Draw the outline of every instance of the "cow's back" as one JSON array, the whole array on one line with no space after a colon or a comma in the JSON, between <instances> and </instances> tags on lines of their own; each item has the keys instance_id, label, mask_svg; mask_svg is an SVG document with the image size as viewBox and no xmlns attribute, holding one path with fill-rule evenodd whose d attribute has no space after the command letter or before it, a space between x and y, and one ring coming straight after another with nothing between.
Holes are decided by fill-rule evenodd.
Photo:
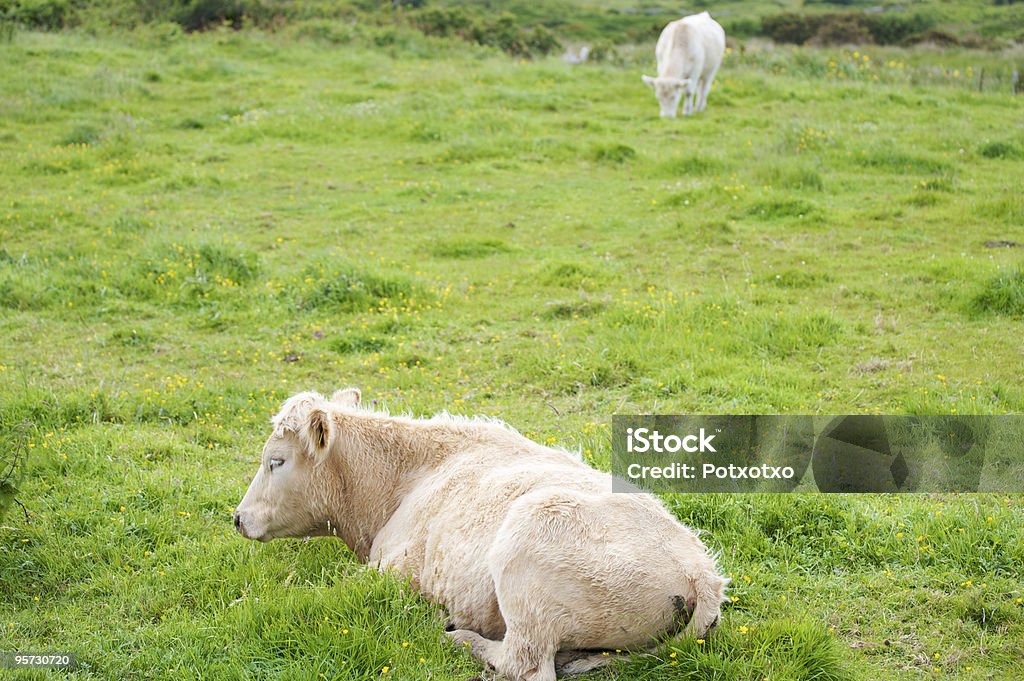
<instances>
[{"instance_id":1,"label":"cow's back","mask_svg":"<svg viewBox=\"0 0 1024 681\"><path fill-rule=\"evenodd\" d=\"M694 78L705 77L716 71L721 62L725 47L724 29L706 12L701 12L669 23L663 30L656 47L656 56L658 63L659 77Z\"/></svg>"},{"instance_id":2,"label":"cow's back","mask_svg":"<svg viewBox=\"0 0 1024 681\"><path fill-rule=\"evenodd\" d=\"M715 71L721 63L725 49L725 36L724 29L706 11L702 13L688 17L683 20L688 22L691 27L691 35L695 41L699 42L701 51L703 55L703 67L701 76L706 76Z\"/></svg>"}]
</instances>

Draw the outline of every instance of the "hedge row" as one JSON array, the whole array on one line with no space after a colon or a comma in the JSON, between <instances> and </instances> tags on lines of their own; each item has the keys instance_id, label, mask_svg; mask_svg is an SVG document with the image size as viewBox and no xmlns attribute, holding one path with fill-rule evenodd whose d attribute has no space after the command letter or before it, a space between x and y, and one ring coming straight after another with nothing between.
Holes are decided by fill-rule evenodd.
<instances>
[{"instance_id":1,"label":"hedge row","mask_svg":"<svg viewBox=\"0 0 1024 681\"><path fill-rule=\"evenodd\" d=\"M550 17L533 6L515 14L507 12L497 15L471 5L428 4L428 0L0 0L0 23L15 23L37 29L57 30L91 21L102 25L130 27L157 22L172 22L192 31L227 25L238 28L247 23L267 27L277 27L292 21L307 19L343 19L380 27L400 25L412 26L426 35L455 38L500 49L517 56L547 54L561 46L551 27L567 32L589 26L603 35L617 29L620 40L640 39L643 35L655 40L666 17L651 17L641 26L633 25L637 19L611 11L599 16L582 12L570 22L562 5L553 5ZM845 10L819 14L783 13L757 18L731 17L724 20L728 32L737 37L763 36L780 43L803 44L906 44L926 40L946 44L980 45L980 39L947 33L938 28L936 17L927 13L885 12L872 13ZM631 20L631 31L625 31L620 23ZM842 4L845 0L827 0L832 4ZM992 0L999 5L1013 0Z\"/></svg>"}]
</instances>

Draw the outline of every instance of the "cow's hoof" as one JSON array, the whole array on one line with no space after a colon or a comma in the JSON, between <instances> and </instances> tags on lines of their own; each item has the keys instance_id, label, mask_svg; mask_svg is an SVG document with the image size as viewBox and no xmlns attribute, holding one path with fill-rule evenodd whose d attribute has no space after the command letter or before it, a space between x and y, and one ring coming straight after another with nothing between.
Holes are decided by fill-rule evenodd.
<instances>
[{"instance_id":1,"label":"cow's hoof","mask_svg":"<svg viewBox=\"0 0 1024 681\"><path fill-rule=\"evenodd\" d=\"M465 647L475 657L489 663L490 659L488 654L493 643L484 638L479 634L470 630L464 629L458 629L445 634L458 646Z\"/></svg>"}]
</instances>

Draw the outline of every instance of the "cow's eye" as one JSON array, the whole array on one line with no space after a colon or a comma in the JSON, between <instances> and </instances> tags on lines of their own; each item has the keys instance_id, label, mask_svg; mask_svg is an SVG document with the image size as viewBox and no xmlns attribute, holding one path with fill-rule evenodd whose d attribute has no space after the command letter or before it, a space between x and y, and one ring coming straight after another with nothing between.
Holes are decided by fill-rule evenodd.
<instances>
[{"instance_id":1,"label":"cow's eye","mask_svg":"<svg viewBox=\"0 0 1024 681\"><path fill-rule=\"evenodd\" d=\"M272 458L269 462L269 467L271 471L283 465L284 461L283 459L276 458Z\"/></svg>"}]
</instances>

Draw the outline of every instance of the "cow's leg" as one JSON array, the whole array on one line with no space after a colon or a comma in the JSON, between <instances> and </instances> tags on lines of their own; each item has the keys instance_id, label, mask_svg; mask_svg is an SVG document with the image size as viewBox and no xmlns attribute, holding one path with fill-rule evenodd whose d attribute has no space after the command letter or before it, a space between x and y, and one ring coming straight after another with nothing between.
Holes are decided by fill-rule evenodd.
<instances>
[{"instance_id":1,"label":"cow's leg","mask_svg":"<svg viewBox=\"0 0 1024 681\"><path fill-rule=\"evenodd\" d=\"M554 646L536 646L534 642L512 630L507 631L504 640L500 642L487 639L469 630L458 630L447 633L455 642L468 647L473 655L495 669L510 681L556 681Z\"/></svg>"},{"instance_id":2,"label":"cow's leg","mask_svg":"<svg viewBox=\"0 0 1024 681\"><path fill-rule=\"evenodd\" d=\"M477 658L493 667L497 667L497 659L502 643L484 638L479 634L470 630L462 629L445 632L456 644L465 646L469 648L471 653Z\"/></svg>"},{"instance_id":3,"label":"cow's leg","mask_svg":"<svg viewBox=\"0 0 1024 681\"><path fill-rule=\"evenodd\" d=\"M706 104L707 88L707 79L703 78L698 80L696 94L697 94L696 107L695 106L697 112L703 112Z\"/></svg>"},{"instance_id":4,"label":"cow's leg","mask_svg":"<svg viewBox=\"0 0 1024 681\"><path fill-rule=\"evenodd\" d=\"M698 111L697 104L698 106L698 91L696 88L697 84L695 84L695 88L690 95L690 111L691 115Z\"/></svg>"},{"instance_id":5,"label":"cow's leg","mask_svg":"<svg viewBox=\"0 0 1024 681\"><path fill-rule=\"evenodd\" d=\"M717 68L706 78L702 79L700 94L699 110L704 111L706 107L708 97L712 84L717 72Z\"/></svg>"},{"instance_id":6,"label":"cow's leg","mask_svg":"<svg viewBox=\"0 0 1024 681\"><path fill-rule=\"evenodd\" d=\"M623 654L607 652L595 653L591 651L571 650L573 651L562 651L556 654L555 658L556 674L560 677L586 673L612 664L617 659Z\"/></svg>"}]
</instances>

